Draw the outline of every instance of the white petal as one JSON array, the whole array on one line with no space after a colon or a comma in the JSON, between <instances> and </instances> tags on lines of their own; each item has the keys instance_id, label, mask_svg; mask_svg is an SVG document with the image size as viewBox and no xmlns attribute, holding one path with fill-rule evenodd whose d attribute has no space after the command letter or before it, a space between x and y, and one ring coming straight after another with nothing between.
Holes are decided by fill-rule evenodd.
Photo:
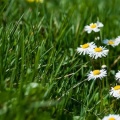
<instances>
[{"instance_id":1,"label":"white petal","mask_svg":"<svg viewBox=\"0 0 120 120\"><path fill-rule=\"evenodd\" d=\"M101 22L97 21L97 26L99 27L103 27L104 26Z\"/></svg>"},{"instance_id":2,"label":"white petal","mask_svg":"<svg viewBox=\"0 0 120 120\"><path fill-rule=\"evenodd\" d=\"M99 32L101 30L97 28L96 28L92 30L95 32Z\"/></svg>"}]
</instances>

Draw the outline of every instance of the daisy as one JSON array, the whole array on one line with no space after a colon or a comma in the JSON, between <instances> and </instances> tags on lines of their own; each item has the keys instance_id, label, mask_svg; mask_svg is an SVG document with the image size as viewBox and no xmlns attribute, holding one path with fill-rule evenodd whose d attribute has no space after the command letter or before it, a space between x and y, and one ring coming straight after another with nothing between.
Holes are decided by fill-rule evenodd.
<instances>
[{"instance_id":1,"label":"daisy","mask_svg":"<svg viewBox=\"0 0 120 120\"><path fill-rule=\"evenodd\" d=\"M108 54L109 50L104 47L100 46L101 47L95 47L94 49L90 49L89 56L95 59L103 57L106 57Z\"/></svg>"},{"instance_id":2,"label":"daisy","mask_svg":"<svg viewBox=\"0 0 120 120\"><path fill-rule=\"evenodd\" d=\"M114 47L118 45L118 42L116 40L112 39L110 40L107 39L103 40L103 43L107 45L112 45L110 46Z\"/></svg>"},{"instance_id":3,"label":"daisy","mask_svg":"<svg viewBox=\"0 0 120 120\"><path fill-rule=\"evenodd\" d=\"M91 42L92 43L88 43L81 45L79 45L81 46L77 48L77 52L81 55L82 53L84 55L89 53L90 51L90 49L92 49L96 47L95 43Z\"/></svg>"},{"instance_id":4,"label":"daisy","mask_svg":"<svg viewBox=\"0 0 120 120\"><path fill-rule=\"evenodd\" d=\"M111 95L116 98L119 99L120 97L120 85L116 85L116 86L111 88L110 92L110 96Z\"/></svg>"},{"instance_id":5,"label":"daisy","mask_svg":"<svg viewBox=\"0 0 120 120\"><path fill-rule=\"evenodd\" d=\"M109 115L104 117L102 120L120 120L120 115L111 114Z\"/></svg>"},{"instance_id":6,"label":"daisy","mask_svg":"<svg viewBox=\"0 0 120 120\"><path fill-rule=\"evenodd\" d=\"M92 79L95 80L98 78L101 79L107 76L107 73L105 69L100 69L102 70L98 70L90 71L90 73L88 75L88 81Z\"/></svg>"},{"instance_id":7,"label":"daisy","mask_svg":"<svg viewBox=\"0 0 120 120\"><path fill-rule=\"evenodd\" d=\"M25 0L28 2L38 2L43 3L43 0Z\"/></svg>"},{"instance_id":8,"label":"daisy","mask_svg":"<svg viewBox=\"0 0 120 120\"><path fill-rule=\"evenodd\" d=\"M97 32L99 32L101 27L105 26L100 22L98 20L97 23L91 23L90 25L86 25L84 29L86 32L91 33L92 31Z\"/></svg>"}]
</instances>

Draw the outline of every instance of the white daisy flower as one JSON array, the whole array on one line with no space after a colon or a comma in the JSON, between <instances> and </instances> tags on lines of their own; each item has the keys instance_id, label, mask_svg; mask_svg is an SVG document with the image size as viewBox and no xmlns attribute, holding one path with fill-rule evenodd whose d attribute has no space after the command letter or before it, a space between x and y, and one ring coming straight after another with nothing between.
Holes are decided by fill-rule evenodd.
<instances>
[{"instance_id":1,"label":"white daisy flower","mask_svg":"<svg viewBox=\"0 0 120 120\"><path fill-rule=\"evenodd\" d=\"M110 92L110 96L111 95L116 98L119 99L120 97L120 85L116 85L116 86L111 88Z\"/></svg>"},{"instance_id":2,"label":"white daisy flower","mask_svg":"<svg viewBox=\"0 0 120 120\"><path fill-rule=\"evenodd\" d=\"M107 76L107 73L105 69L100 69L102 70L98 70L90 71L90 73L88 75L88 81L92 79L95 80L98 78L101 79Z\"/></svg>"},{"instance_id":3,"label":"white daisy flower","mask_svg":"<svg viewBox=\"0 0 120 120\"><path fill-rule=\"evenodd\" d=\"M91 33L92 31L97 32L99 32L101 27L105 26L100 22L98 20L97 23L91 23L90 25L86 25L84 29L86 32Z\"/></svg>"},{"instance_id":4,"label":"white daisy flower","mask_svg":"<svg viewBox=\"0 0 120 120\"><path fill-rule=\"evenodd\" d=\"M89 56L95 59L103 57L106 57L108 54L109 50L104 47L100 46L101 47L95 47L94 49L90 49Z\"/></svg>"},{"instance_id":5,"label":"white daisy flower","mask_svg":"<svg viewBox=\"0 0 120 120\"><path fill-rule=\"evenodd\" d=\"M104 117L102 120L120 120L120 115L111 114L109 115Z\"/></svg>"},{"instance_id":6,"label":"white daisy flower","mask_svg":"<svg viewBox=\"0 0 120 120\"><path fill-rule=\"evenodd\" d=\"M120 36L118 36L115 40L117 44L120 44Z\"/></svg>"},{"instance_id":7,"label":"white daisy flower","mask_svg":"<svg viewBox=\"0 0 120 120\"><path fill-rule=\"evenodd\" d=\"M112 39L110 40L106 39L102 41L104 42L103 43L107 45L111 45L113 47L118 46L118 42L116 40Z\"/></svg>"},{"instance_id":8,"label":"white daisy flower","mask_svg":"<svg viewBox=\"0 0 120 120\"><path fill-rule=\"evenodd\" d=\"M95 43L91 42L92 43L88 43L81 45L79 45L81 46L77 48L77 52L81 55L82 53L84 55L89 53L90 51L90 49L92 49L96 47Z\"/></svg>"}]
</instances>

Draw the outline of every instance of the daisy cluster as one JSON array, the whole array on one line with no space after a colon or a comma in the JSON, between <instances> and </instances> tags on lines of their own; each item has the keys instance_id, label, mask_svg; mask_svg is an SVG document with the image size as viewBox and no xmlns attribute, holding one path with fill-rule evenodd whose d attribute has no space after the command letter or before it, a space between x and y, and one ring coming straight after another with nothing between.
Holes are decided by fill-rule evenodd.
<instances>
[{"instance_id":1,"label":"daisy cluster","mask_svg":"<svg viewBox=\"0 0 120 120\"><path fill-rule=\"evenodd\" d=\"M91 43L86 43L82 45L79 45L81 46L77 48L77 52L81 55L81 54L85 55L89 55L90 57L95 59L105 57L108 55L109 50L102 46L99 46L98 48L97 44L96 46L94 42L89 42Z\"/></svg>"},{"instance_id":2,"label":"daisy cluster","mask_svg":"<svg viewBox=\"0 0 120 120\"><path fill-rule=\"evenodd\" d=\"M104 46L100 46L96 45L95 41L96 41L96 40L100 40L100 37L95 38L94 42L88 42L81 45L77 48L77 53L81 55L86 55L90 57L90 59L94 59L95 60L99 59L99 60L104 57L107 57L108 55L109 49L105 48L109 45L113 47L115 47L119 45L120 43L120 36L116 37L118 38L112 39L106 39L101 42L106 45L106 47ZM100 68L102 69L95 69L91 71L87 74L87 77L88 81L93 80L101 80L105 77L107 76L107 69L106 71L107 66L105 65L104 65ZM83 30L89 34L92 32L100 32L101 28L104 26L101 22L97 21L96 23L91 23L90 25L86 25ZM120 99L120 85L115 85L117 86L111 87L110 94L112 96L116 98L116 99ZM120 120L120 115L117 115L111 114L109 115L104 117L102 120ZM120 71L119 71L115 74L115 78L118 83L120 83Z\"/></svg>"}]
</instances>

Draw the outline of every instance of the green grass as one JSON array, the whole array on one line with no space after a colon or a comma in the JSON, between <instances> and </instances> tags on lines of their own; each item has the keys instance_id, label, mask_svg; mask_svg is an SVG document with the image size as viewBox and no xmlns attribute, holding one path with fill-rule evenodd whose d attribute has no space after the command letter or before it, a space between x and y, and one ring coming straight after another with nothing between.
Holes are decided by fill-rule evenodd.
<instances>
[{"instance_id":1,"label":"green grass","mask_svg":"<svg viewBox=\"0 0 120 120\"><path fill-rule=\"evenodd\" d=\"M120 14L120 1L118 0L46 0L42 3L28 3L23 0L1 0L0 3L0 120L71 120L93 120L102 119L105 115L112 114L120 114L120 105L119 101L109 95L110 87L115 85L116 83L114 76L117 71L120 70L120 62L113 64L120 54L120 47L118 46L114 48L110 47L109 56L101 60L101 64L106 64L108 68L108 76L101 83L86 80L88 72L94 68L92 67L101 68L99 61L93 61L94 67L87 57L78 55L76 51L77 47L89 41L94 41L95 37L100 35L99 33L94 33L88 34L83 31L85 25L95 22L99 19L104 25L101 32L101 40L107 38L109 39L117 37L120 33ZM30 89L28 87L32 83L38 83L37 87ZM100 90L102 93L102 101L100 98Z\"/></svg>"}]
</instances>

